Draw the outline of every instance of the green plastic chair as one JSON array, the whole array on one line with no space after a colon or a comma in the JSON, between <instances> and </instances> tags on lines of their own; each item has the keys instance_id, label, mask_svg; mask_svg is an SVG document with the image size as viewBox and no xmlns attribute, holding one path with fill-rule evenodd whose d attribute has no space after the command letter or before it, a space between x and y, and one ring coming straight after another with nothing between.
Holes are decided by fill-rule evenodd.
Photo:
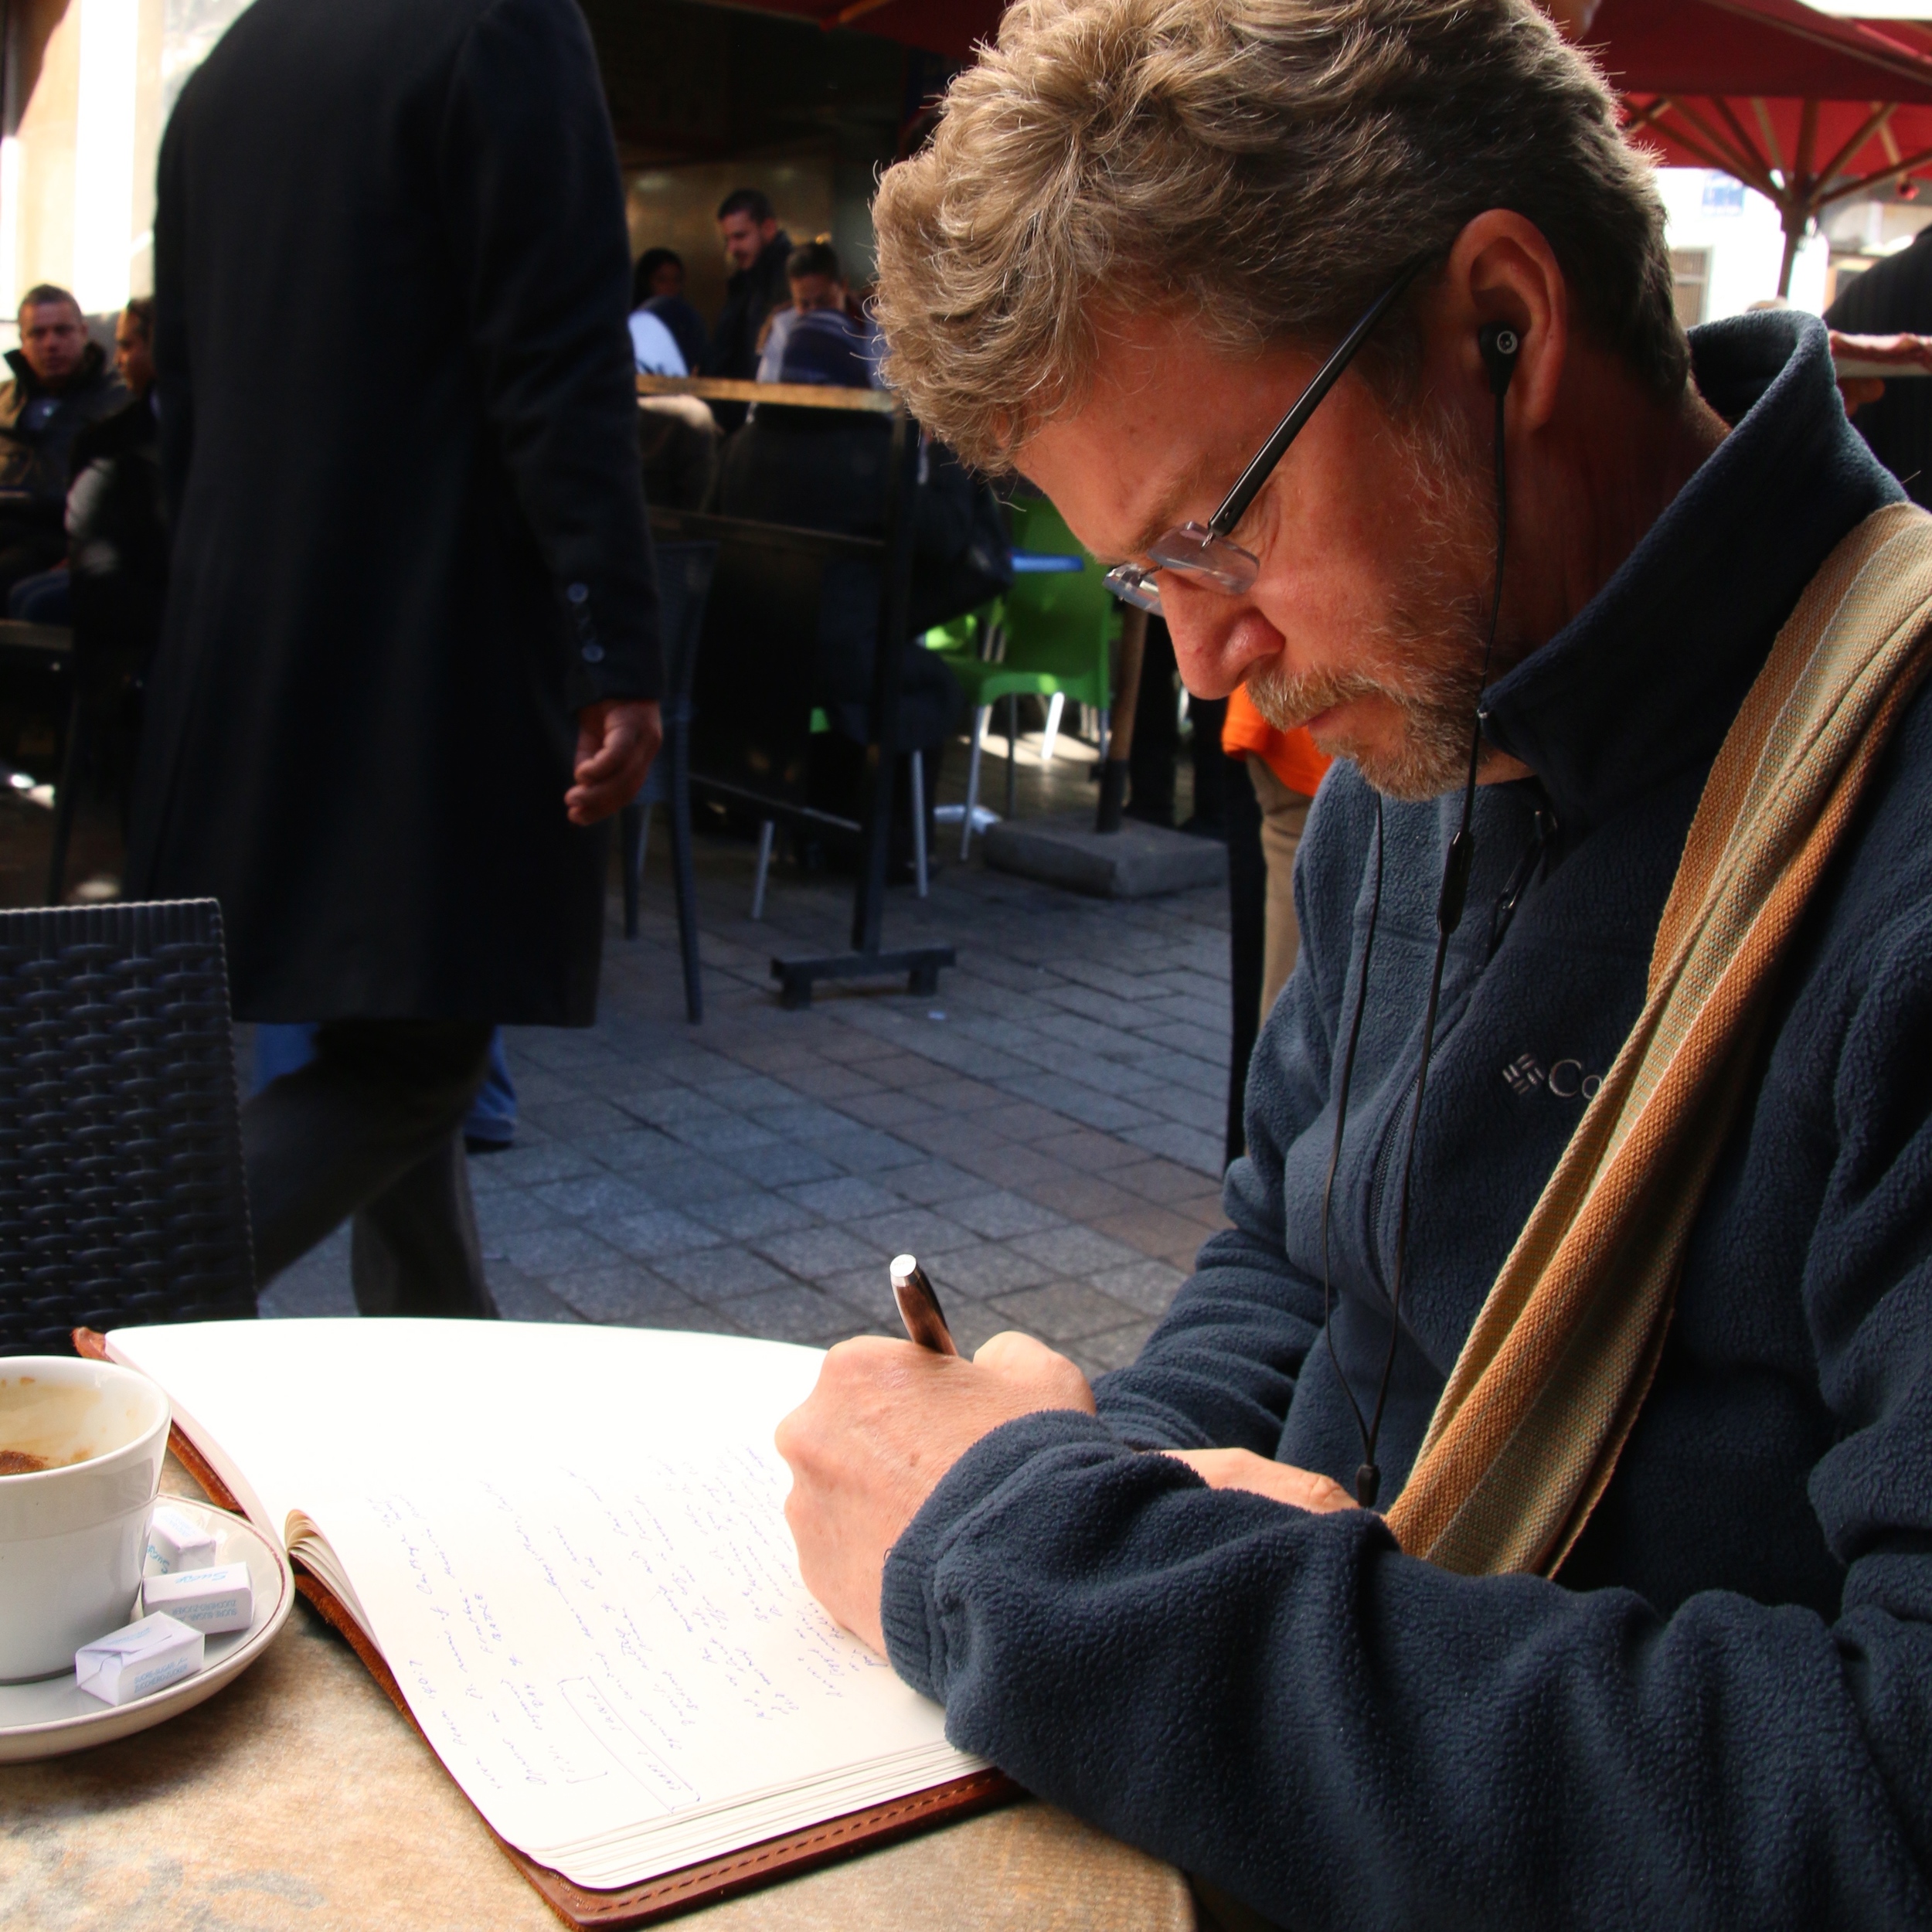
<instances>
[{"instance_id":1,"label":"green plastic chair","mask_svg":"<svg viewBox=\"0 0 1932 1932\"><path fill-rule=\"evenodd\" d=\"M961 849L962 860L969 855L985 733L994 703L1002 696L1038 696L1049 701L1042 762L1049 762L1066 700L1093 706L1100 715L1103 740L1110 703L1110 647L1121 626L1121 607L1105 587L1104 570L1077 540L1056 509L1046 499L1021 499L1010 506L1015 550L1081 558L1080 570L1022 573L992 607L991 635L998 657L977 656L949 639L945 659L964 689L975 714ZM1009 727L1008 747L1009 801L1012 782L1015 732Z\"/></svg>"}]
</instances>

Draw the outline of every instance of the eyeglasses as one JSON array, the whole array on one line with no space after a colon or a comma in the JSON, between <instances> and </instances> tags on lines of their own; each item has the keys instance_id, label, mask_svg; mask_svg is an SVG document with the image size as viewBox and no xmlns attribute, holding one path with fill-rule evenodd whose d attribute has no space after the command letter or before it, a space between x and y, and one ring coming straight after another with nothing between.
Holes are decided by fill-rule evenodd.
<instances>
[{"instance_id":1,"label":"eyeglasses","mask_svg":"<svg viewBox=\"0 0 1932 1932\"><path fill-rule=\"evenodd\" d=\"M1420 258L1407 264L1356 322L1291 408L1206 526L1190 521L1161 536L1148 550L1151 567L1124 563L1107 573L1107 587L1122 600L1158 615L1162 609L1157 573L1168 570L1202 587L1226 594L1239 594L1251 587L1259 574L1260 559L1232 541L1230 535L1300 432L1385 315L1420 271L1423 262Z\"/></svg>"}]
</instances>

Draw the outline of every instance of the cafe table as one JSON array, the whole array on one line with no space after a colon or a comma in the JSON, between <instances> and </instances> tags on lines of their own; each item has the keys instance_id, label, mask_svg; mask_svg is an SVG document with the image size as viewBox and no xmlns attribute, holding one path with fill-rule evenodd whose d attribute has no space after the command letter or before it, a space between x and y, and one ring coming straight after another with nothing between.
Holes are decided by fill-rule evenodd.
<instances>
[{"instance_id":1,"label":"cafe table","mask_svg":"<svg viewBox=\"0 0 1932 1932\"><path fill-rule=\"evenodd\" d=\"M347 1645L303 1602L256 1665L204 1704L135 1737L64 1757L0 1767L0 1925L148 1932L554 1932L559 1922L498 1849L478 1815ZM1186 1932L1196 1924L1187 1886L1179 1873L1044 1804L1026 1801L682 1916L668 1923L699 1932ZM192 1478L170 1458L164 1489L199 1498Z\"/></svg>"}]
</instances>

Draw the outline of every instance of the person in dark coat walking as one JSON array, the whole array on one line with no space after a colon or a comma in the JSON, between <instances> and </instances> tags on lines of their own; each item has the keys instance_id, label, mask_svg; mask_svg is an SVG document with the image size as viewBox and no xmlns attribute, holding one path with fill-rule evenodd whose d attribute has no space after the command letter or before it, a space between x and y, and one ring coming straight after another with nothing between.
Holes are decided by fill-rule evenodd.
<instances>
[{"instance_id":1,"label":"person in dark coat walking","mask_svg":"<svg viewBox=\"0 0 1932 1932\"><path fill-rule=\"evenodd\" d=\"M363 1312L491 1313L458 1137L497 1022L584 1026L594 1018L607 817L637 792L658 741L656 601L638 461L628 335L629 257L614 144L584 19L570 0L256 0L186 86L162 144L157 220L157 346L164 459L175 519L172 576L137 788L130 885L142 896L215 896L223 908L235 1012L245 1019L319 1021L317 1059L249 1103L243 1122L259 1277L267 1280L353 1213L355 1295Z\"/></svg>"}]
</instances>

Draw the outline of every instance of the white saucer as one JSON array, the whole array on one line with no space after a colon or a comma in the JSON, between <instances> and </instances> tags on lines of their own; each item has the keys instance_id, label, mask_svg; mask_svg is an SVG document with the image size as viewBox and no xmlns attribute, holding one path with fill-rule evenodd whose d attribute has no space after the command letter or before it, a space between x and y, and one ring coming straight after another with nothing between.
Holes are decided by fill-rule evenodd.
<instances>
[{"instance_id":1,"label":"white saucer","mask_svg":"<svg viewBox=\"0 0 1932 1932\"><path fill-rule=\"evenodd\" d=\"M0 1764L46 1758L101 1744L144 1730L199 1704L243 1671L265 1650L289 1615L295 1591L286 1554L243 1519L207 1505L169 1495L161 1500L209 1529L216 1539L215 1565L247 1562L255 1596L253 1621L249 1630L208 1637L202 1671L126 1706L110 1706L77 1689L73 1674L25 1683L0 1683Z\"/></svg>"}]
</instances>

